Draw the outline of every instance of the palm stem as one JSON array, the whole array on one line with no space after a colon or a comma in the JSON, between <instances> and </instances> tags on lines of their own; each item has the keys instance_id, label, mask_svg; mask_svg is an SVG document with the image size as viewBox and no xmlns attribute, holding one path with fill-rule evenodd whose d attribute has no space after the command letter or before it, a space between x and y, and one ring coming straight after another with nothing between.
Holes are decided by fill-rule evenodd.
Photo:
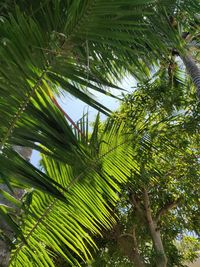
<instances>
[{"instance_id":1,"label":"palm stem","mask_svg":"<svg viewBox=\"0 0 200 267\"><path fill-rule=\"evenodd\" d=\"M186 69L192 80L195 86L196 86L197 94L198 99L200 100L200 69L197 65L193 58L189 55L187 54L181 57L185 65Z\"/></svg>"}]
</instances>

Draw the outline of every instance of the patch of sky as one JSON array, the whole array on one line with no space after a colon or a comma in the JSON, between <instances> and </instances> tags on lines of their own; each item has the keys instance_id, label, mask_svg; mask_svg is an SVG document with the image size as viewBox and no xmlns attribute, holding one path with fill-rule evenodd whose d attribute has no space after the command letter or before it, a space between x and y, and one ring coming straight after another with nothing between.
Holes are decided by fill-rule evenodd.
<instances>
[{"instance_id":1,"label":"patch of sky","mask_svg":"<svg viewBox=\"0 0 200 267\"><path fill-rule=\"evenodd\" d=\"M59 99L57 99L58 103L74 122L78 121L83 115L84 114L88 112L88 114L89 122L93 122L98 112L98 111L72 96L68 94L68 95L63 96L61 95ZM95 100L99 102L112 111L114 111L118 108L120 104L120 100L118 100L114 98L107 95L104 95L98 92L94 91L91 90L91 94L92 93ZM120 84L116 84L121 88L125 90L126 91L120 91L122 90L116 89L110 89L110 92L114 95L120 98L122 98L122 92L125 94L131 92L135 89L133 89L136 85L136 81L131 77L125 77ZM36 166L38 167L38 165L40 158L39 152L34 150L31 157L31 163ZM101 120L105 120L106 119L106 115L102 114L101 115Z\"/></svg>"}]
</instances>

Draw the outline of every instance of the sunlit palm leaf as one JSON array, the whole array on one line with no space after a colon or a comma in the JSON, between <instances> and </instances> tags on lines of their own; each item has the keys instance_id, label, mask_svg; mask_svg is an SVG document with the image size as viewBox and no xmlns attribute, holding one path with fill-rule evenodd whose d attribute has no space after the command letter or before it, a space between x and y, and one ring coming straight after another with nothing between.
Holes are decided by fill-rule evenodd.
<instances>
[{"instance_id":1,"label":"sunlit palm leaf","mask_svg":"<svg viewBox=\"0 0 200 267\"><path fill-rule=\"evenodd\" d=\"M47 157L43 157L43 167L47 174L54 179L66 189L62 192L66 197L68 203L63 203L57 199L53 198L46 194L34 192L30 207L25 215L23 231L26 241L30 246L25 245L22 241L16 244L16 250L13 251L13 256L11 262L11 266L22 266L28 264L44 264L43 261L49 262L50 266L54 266L53 257L50 261L51 254L59 255L65 258L68 262L79 265L76 259L73 255L75 253L78 257L84 261L90 260L91 256L90 252L88 251L89 247L96 248L91 238L95 234L100 234L101 227L108 228L113 223L113 219L109 213L109 206L115 204L118 198L119 185L125 182L130 175L130 170L137 167L133 165L131 158L132 148L127 149L130 140L125 140L121 143L123 137L117 141L117 135L118 130L113 138L115 141L113 146L110 150L110 144L106 142L106 133L104 134L105 140L103 140L100 148L101 152L90 158L81 162L75 162L71 166L51 160ZM89 144L86 148L91 156L93 155ZM35 250L39 252L37 259L34 255ZM117 165L113 164L113 159L117 160ZM124 157L126 152L127 157Z\"/></svg>"}]
</instances>

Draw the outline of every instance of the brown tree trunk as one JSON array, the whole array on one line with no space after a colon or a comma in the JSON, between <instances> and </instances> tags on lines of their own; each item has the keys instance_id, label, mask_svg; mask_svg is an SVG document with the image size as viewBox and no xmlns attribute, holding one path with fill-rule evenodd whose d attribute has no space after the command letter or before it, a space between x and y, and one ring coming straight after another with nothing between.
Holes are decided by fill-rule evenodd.
<instances>
[{"instance_id":1,"label":"brown tree trunk","mask_svg":"<svg viewBox=\"0 0 200 267\"><path fill-rule=\"evenodd\" d=\"M14 237L14 234L10 228L6 223L7 222L3 221L0 217L0 228L3 232L6 237L8 237L8 240L4 239L0 239L0 267L7 267L9 263L10 253L10 245L8 241L10 239L11 241ZM14 148L24 159L29 160L31 156L32 150L28 148L18 147L20 146L15 146ZM24 192L24 190L19 189L15 189L13 194L5 184L0 184L0 189L1 189L7 192L15 197L15 198L20 199L22 196ZM14 206L6 199L2 196L0 194L0 204L6 205L12 207ZM16 207L16 211L17 213L17 209Z\"/></svg>"},{"instance_id":2,"label":"brown tree trunk","mask_svg":"<svg viewBox=\"0 0 200 267\"><path fill-rule=\"evenodd\" d=\"M149 198L148 193L146 189L144 189L144 202L146 217L148 226L151 236L156 254L156 266L159 267L166 267L167 265L167 258L164 249L162 241L160 232L157 226L157 224L155 220L154 221L152 215L151 211Z\"/></svg>"},{"instance_id":3,"label":"brown tree trunk","mask_svg":"<svg viewBox=\"0 0 200 267\"><path fill-rule=\"evenodd\" d=\"M135 229L134 227L132 232L133 242L133 246L132 261L134 262L135 266L141 267L145 267L146 265L143 260L143 259L140 254L139 248L138 247L136 235Z\"/></svg>"},{"instance_id":4,"label":"brown tree trunk","mask_svg":"<svg viewBox=\"0 0 200 267\"><path fill-rule=\"evenodd\" d=\"M123 254L124 255L128 257L130 261L135 265L132 266L137 267L146 267L146 265L144 262L142 257L141 257L137 242L136 234L135 232L135 228L133 228L133 230L131 234L121 234L118 238L118 242L120 249Z\"/></svg>"},{"instance_id":5,"label":"brown tree trunk","mask_svg":"<svg viewBox=\"0 0 200 267\"><path fill-rule=\"evenodd\" d=\"M200 101L200 69L197 65L193 58L191 58L193 57L189 55L185 55L180 57L182 58L182 59L185 65L187 71L196 87L197 92L197 96Z\"/></svg>"}]
</instances>

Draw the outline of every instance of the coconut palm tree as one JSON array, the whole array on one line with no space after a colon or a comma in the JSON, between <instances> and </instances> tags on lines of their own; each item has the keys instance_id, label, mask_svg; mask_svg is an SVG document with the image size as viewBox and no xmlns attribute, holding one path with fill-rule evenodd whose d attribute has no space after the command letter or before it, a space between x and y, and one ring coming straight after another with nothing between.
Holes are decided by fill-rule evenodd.
<instances>
[{"instance_id":1,"label":"coconut palm tree","mask_svg":"<svg viewBox=\"0 0 200 267\"><path fill-rule=\"evenodd\" d=\"M172 1L175 2L171 5L172 6L168 5L164 7L161 5L157 7L154 16L147 18L148 23L151 28L153 33L153 38L155 34L162 39L162 45L160 51L164 52L164 50L168 50L163 55L166 61L170 64L174 57L179 57L184 65L188 74L196 87L197 93L198 98L200 98L200 69L197 63L199 63L199 34L200 20L199 13L200 3L188 1Z\"/></svg>"}]
</instances>

